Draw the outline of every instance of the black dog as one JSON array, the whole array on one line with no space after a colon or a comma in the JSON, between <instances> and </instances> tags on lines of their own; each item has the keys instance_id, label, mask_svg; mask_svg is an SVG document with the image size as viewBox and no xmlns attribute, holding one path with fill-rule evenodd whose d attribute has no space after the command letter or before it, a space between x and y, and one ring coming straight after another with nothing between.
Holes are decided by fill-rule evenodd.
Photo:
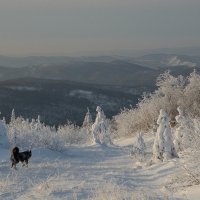
<instances>
[{"instance_id":1,"label":"black dog","mask_svg":"<svg viewBox=\"0 0 200 200\"><path fill-rule=\"evenodd\" d=\"M19 152L19 148L17 147L15 147L12 149L11 156L10 158L12 163L11 168L14 167L16 170L16 164L20 162L24 163L23 164L22 166L25 166L25 164L28 168L28 161L32 155L31 149L30 151Z\"/></svg>"}]
</instances>

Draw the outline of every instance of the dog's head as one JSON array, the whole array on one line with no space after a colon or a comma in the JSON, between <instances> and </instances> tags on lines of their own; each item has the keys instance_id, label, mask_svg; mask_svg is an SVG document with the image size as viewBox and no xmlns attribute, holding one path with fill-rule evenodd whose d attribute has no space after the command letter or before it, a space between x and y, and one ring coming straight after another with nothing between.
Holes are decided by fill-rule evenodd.
<instances>
[{"instance_id":1,"label":"dog's head","mask_svg":"<svg viewBox=\"0 0 200 200\"><path fill-rule=\"evenodd\" d=\"M32 153L31 149L28 153L30 159L31 155L32 157Z\"/></svg>"},{"instance_id":2,"label":"dog's head","mask_svg":"<svg viewBox=\"0 0 200 200\"><path fill-rule=\"evenodd\" d=\"M25 159L29 159L32 155L32 151L30 150L31 151L27 151L19 153L21 157L21 158Z\"/></svg>"},{"instance_id":3,"label":"dog's head","mask_svg":"<svg viewBox=\"0 0 200 200\"><path fill-rule=\"evenodd\" d=\"M12 150L13 155L14 154L18 154L19 152L19 148L18 147L14 147Z\"/></svg>"}]
</instances>

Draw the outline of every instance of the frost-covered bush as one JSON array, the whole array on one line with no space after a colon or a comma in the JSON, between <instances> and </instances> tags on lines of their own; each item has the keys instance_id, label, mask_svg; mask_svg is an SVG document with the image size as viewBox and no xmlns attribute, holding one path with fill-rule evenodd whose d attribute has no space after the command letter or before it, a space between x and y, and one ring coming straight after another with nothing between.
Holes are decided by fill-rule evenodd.
<instances>
[{"instance_id":1,"label":"frost-covered bush","mask_svg":"<svg viewBox=\"0 0 200 200\"><path fill-rule=\"evenodd\" d=\"M194 118L190 120L192 121L192 125L189 125L193 127L191 127L190 136L190 148L195 152L200 152L200 118Z\"/></svg>"},{"instance_id":2,"label":"frost-covered bush","mask_svg":"<svg viewBox=\"0 0 200 200\"><path fill-rule=\"evenodd\" d=\"M58 127L57 133L62 137L66 145L67 143L69 145L74 144L82 144L91 143L92 137L91 132L87 130L89 129L86 127L79 127L72 123L67 122L69 123L63 126Z\"/></svg>"},{"instance_id":3,"label":"frost-covered bush","mask_svg":"<svg viewBox=\"0 0 200 200\"><path fill-rule=\"evenodd\" d=\"M188 151L187 150L183 153L187 155L187 159L186 159L182 168L184 172L182 172L186 175L187 179L184 181L189 185L199 185L200 183L200 164L199 166L200 160L200 155L199 157L200 151L200 118L193 118L192 121L192 126L193 124L192 130L190 133L190 139L189 143L190 145Z\"/></svg>"},{"instance_id":4,"label":"frost-covered bush","mask_svg":"<svg viewBox=\"0 0 200 200\"><path fill-rule=\"evenodd\" d=\"M190 145L189 148L188 148L181 152L180 156L181 160L181 165L176 166L179 167L176 174L168 184L167 186L170 190L175 191L178 189L183 188L194 185L200 185L200 164L199 166L200 160L200 155L199 157L200 151L200 118L196 118L192 119L189 119L192 121L192 125L190 135L191 140L189 141Z\"/></svg>"},{"instance_id":5,"label":"frost-covered bush","mask_svg":"<svg viewBox=\"0 0 200 200\"><path fill-rule=\"evenodd\" d=\"M39 118L39 116L37 120L32 119L32 121L26 120L25 119L21 117L16 117L18 118L10 118L12 119L8 125L7 123L7 135L11 147L16 146L22 147L22 148L43 147L47 147L51 149L61 150L64 146L62 138L57 132L55 128L53 127L48 126L40 122Z\"/></svg>"},{"instance_id":6,"label":"frost-covered bush","mask_svg":"<svg viewBox=\"0 0 200 200\"><path fill-rule=\"evenodd\" d=\"M16 118L13 110L10 123L6 125L8 141L9 141L11 147L16 146L18 146L22 148L43 147L60 151L64 149L67 145L72 144L83 144L87 143L91 141L91 134L89 134L87 130L83 126L82 128L75 125L71 123L67 123L66 125L58 127L57 131L56 129L57 128L46 125L40 121L40 117L38 115L38 119L33 119L30 121L25 119L21 117Z\"/></svg>"},{"instance_id":7,"label":"frost-covered bush","mask_svg":"<svg viewBox=\"0 0 200 200\"><path fill-rule=\"evenodd\" d=\"M117 131L119 136L133 135L137 132L141 130L145 131L149 131L153 126L157 118L160 109L164 109L170 116L172 122L175 121L175 117L177 114L177 107L179 106L191 117L200 117L200 75L195 71L188 76L189 77L177 76L178 77L172 76L168 71L158 77L156 85L157 85L157 89L152 93L143 95L142 98L136 106L135 108L125 109L118 115L114 117Z\"/></svg>"}]
</instances>

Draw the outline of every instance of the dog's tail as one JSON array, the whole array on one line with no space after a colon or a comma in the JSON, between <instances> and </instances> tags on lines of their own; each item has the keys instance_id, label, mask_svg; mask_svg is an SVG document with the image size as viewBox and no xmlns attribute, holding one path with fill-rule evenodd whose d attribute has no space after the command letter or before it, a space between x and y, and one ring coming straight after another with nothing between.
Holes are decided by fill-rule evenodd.
<instances>
[{"instance_id":1,"label":"dog's tail","mask_svg":"<svg viewBox=\"0 0 200 200\"><path fill-rule=\"evenodd\" d=\"M19 148L15 146L12 150L12 155L14 159L14 160L18 162L19 158L18 160Z\"/></svg>"}]
</instances>

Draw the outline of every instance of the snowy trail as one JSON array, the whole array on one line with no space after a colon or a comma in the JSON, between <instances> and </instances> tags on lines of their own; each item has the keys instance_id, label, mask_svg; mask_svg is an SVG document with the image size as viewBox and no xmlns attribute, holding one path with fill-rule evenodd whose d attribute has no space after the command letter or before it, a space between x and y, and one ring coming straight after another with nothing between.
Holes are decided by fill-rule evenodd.
<instances>
[{"instance_id":1,"label":"snowy trail","mask_svg":"<svg viewBox=\"0 0 200 200\"><path fill-rule=\"evenodd\" d=\"M44 149L37 149L33 150L33 157L31 158L29 168L23 168L18 164L18 170L10 170L10 164L8 160L9 155L8 151L1 152L1 158L4 158L0 164L0 199L16 199L20 200L27 199L87 199L93 192L96 187L109 183L113 183L127 188L127 190L134 191L146 190L153 191L159 191L165 184L162 177L166 177L172 173L176 167L174 162L172 161L141 169L139 168L135 168L133 160L129 155L130 150L127 148L113 146L107 147L95 145L97 146L81 147L71 147L66 151L62 153Z\"/></svg>"}]
</instances>

